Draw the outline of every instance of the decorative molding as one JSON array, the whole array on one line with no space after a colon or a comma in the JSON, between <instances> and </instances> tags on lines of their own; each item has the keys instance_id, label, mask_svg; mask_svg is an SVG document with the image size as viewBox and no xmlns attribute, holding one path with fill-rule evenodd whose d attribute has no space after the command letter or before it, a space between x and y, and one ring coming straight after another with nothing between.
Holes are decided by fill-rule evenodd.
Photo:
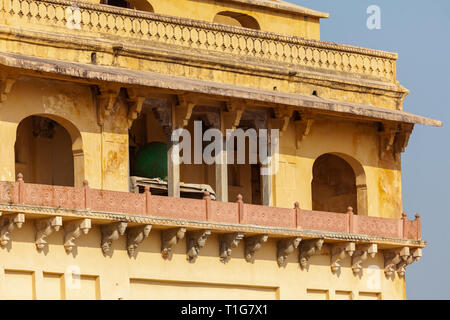
<instances>
[{"instance_id":1,"label":"decorative molding","mask_svg":"<svg viewBox=\"0 0 450 320\"><path fill-rule=\"evenodd\" d=\"M314 120L313 116L309 114L301 114L301 120L298 120L294 121L295 128L296 134L296 148L299 149L300 145L304 138L308 136L310 133Z\"/></svg>"},{"instance_id":2,"label":"decorative molding","mask_svg":"<svg viewBox=\"0 0 450 320\"><path fill-rule=\"evenodd\" d=\"M363 270L362 263L370 257L374 258L376 254L378 249L377 248L377 244L369 244L367 245L358 245L356 246L356 250L352 258L352 269L354 274L357 275L361 275Z\"/></svg>"},{"instance_id":3,"label":"decorative molding","mask_svg":"<svg viewBox=\"0 0 450 320\"><path fill-rule=\"evenodd\" d=\"M15 228L20 229L25 221L25 215L22 213L14 213L16 214L12 214L1 216L0 219L0 243L1 247L4 247L8 245L8 244L11 240L11 235Z\"/></svg>"},{"instance_id":4,"label":"decorative molding","mask_svg":"<svg viewBox=\"0 0 450 320\"><path fill-rule=\"evenodd\" d=\"M344 259L345 259L346 256L352 257L355 251L355 243L353 242L348 242L350 243L346 243L334 244L330 245L331 249L330 251L331 259L331 269L332 273L339 273L341 269L341 266L340 261Z\"/></svg>"},{"instance_id":5,"label":"decorative molding","mask_svg":"<svg viewBox=\"0 0 450 320\"><path fill-rule=\"evenodd\" d=\"M55 217L37 220L35 222L36 232L36 236L35 243L38 251L43 250L47 245L47 237L53 233L59 231L60 227L63 225L61 216L55 216Z\"/></svg>"},{"instance_id":6,"label":"decorative molding","mask_svg":"<svg viewBox=\"0 0 450 320\"><path fill-rule=\"evenodd\" d=\"M288 255L294 252L298 247L301 242L302 238L300 237L294 237L296 238L291 238L279 240L277 244L277 258L278 266L281 267L286 267L287 263L287 259Z\"/></svg>"},{"instance_id":7,"label":"decorative molding","mask_svg":"<svg viewBox=\"0 0 450 320\"><path fill-rule=\"evenodd\" d=\"M64 245L65 249L68 254L73 251L76 246L75 240L79 238L82 234L87 235L91 227L91 219L80 219L82 220L71 221L64 224L64 229L65 233L64 238Z\"/></svg>"},{"instance_id":8,"label":"decorative molding","mask_svg":"<svg viewBox=\"0 0 450 320\"><path fill-rule=\"evenodd\" d=\"M129 257L131 257L135 256L137 248L144 240L144 239L148 237L152 228L152 225L147 224L129 228L127 228L127 250Z\"/></svg>"},{"instance_id":9,"label":"decorative molding","mask_svg":"<svg viewBox=\"0 0 450 320\"><path fill-rule=\"evenodd\" d=\"M263 243L267 242L268 238L268 234L262 234L264 235L260 235L244 238L245 244L245 260L250 263L254 263L255 259L255 252L262 248Z\"/></svg>"},{"instance_id":10,"label":"decorative molding","mask_svg":"<svg viewBox=\"0 0 450 320\"><path fill-rule=\"evenodd\" d=\"M324 241L324 238L319 238L321 239L317 239L302 241L299 248L299 260L300 266L302 270L309 267L309 261L310 257L314 255L319 253L322 249Z\"/></svg>"},{"instance_id":11,"label":"decorative molding","mask_svg":"<svg viewBox=\"0 0 450 320\"><path fill-rule=\"evenodd\" d=\"M182 227L183 228L177 228L169 229L161 231L161 253L163 258L166 259L171 259L173 251L173 249L178 242L182 239L184 238L186 232L186 228Z\"/></svg>"},{"instance_id":12,"label":"decorative molding","mask_svg":"<svg viewBox=\"0 0 450 320\"><path fill-rule=\"evenodd\" d=\"M231 258L232 249L238 246L239 242L243 239L244 235L245 234L241 232L237 232L235 233L229 233L221 235L219 241L220 261L223 263L228 263Z\"/></svg>"},{"instance_id":13,"label":"decorative molding","mask_svg":"<svg viewBox=\"0 0 450 320\"><path fill-rule=\"evenodd\" d=\"M105 255L110 251L111 247L113 241L118 240L120 236L124 234L127 227L127 222L120 221L115 223L110 224L101 226L101 231L102 235L101 242L101 247L102 251Z\"/></svg>"},{"instance_id":14,"label":"decorative molding","mask_svg":"<svg viewBox=\"0 0 450 320\"><path fill-rule=\"evenodd\" d=\"M193 231L186 234L187 257L187 259L190 263L194 263L200 251L200 249L204 247L206 243L207 238L211 235L211 230L207 229L208 230Z\"/></svg>"}]
</instances>

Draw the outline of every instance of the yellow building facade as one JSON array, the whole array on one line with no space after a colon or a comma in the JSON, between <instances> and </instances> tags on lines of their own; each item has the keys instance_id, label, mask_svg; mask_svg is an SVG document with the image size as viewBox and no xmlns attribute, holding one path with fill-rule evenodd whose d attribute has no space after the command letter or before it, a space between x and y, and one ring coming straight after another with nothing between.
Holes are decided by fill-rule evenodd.
<instances>
[{"instance_id":1,"label":"yellow building facade","mask_svg":"<svg viewBox=\"0 0 450 320\"><path fill-rule=\"evenodd\" d=\"M0 298L5 299L344 299L405 299L405 266L419 260L426 242L421 239L420 217L410 221L402 211L401 182L401 158L415 124L441 126L441 122L404 112L403 101L408 92L396 79L396 54L387 52L320 41L320 22L327 14L276 0L202 0L132 1L0 0L0 229ZM175 145L170 138L173 131L184 127L194 136L194 120L216 130L279 129L279 167L274 175L261 176L262 164L173 164L170 155ZM137 173L136 162L140 151L157 142L167 147L167 175L156 181Z\"/></svg>"}]
</instances>

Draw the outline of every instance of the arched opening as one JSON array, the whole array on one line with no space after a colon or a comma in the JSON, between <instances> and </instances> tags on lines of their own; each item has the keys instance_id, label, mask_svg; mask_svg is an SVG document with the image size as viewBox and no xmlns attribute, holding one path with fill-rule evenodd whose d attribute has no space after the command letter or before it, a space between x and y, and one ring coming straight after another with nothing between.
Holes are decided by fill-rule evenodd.
<instances>
[{"instance_id":1,"label":"arched opening","mask_svg":"<svg viewBox=\"0 0 450 320\"><path fill-rule=\"evenodd\" d=\"M137 10L142 11L150 12L154 12L154 10L151 4L146 0L102 0L101 3L117 7L128 8Z\"/></svg>"},{"instance_id":2,"label":"arched opening","mask_svg":"<svg viewBox=\"0 0 450 320\"><path fill-rule=\"evenodd\" d=\"M312 195L312 200L313 210L333 212L346 212L349 206L353 207L355 213L362 215L367 215L367 190L365 182L365 175L362 166L354 159L345 155L339 154L325 154L317 158L313 166Z\"/></svg>"},{"instance_id":3,"label":"arched opening","mask_svg":"<svg viewBox=\"0 0 450 320\"><path fill-rule=\"evenodd\" d=\"M15 146L15 167L16 173L23 173L26 182L30 183L65 186L81 186L84 178L84 157L82 146L81 136L77 129L66 120L48 116L33 115L24 119L19 123L17 130Z\"/></svg>"},{"instance_id":4,"label":"arched opening","mask_svg":"<svg viewBox=\"0 0 450 320\"><path fill-rule=\"evenodd\" d=\"M247 28L251 29L260 30L260 26L256 19L248 15L240 13L229 11L224 11L217 13L213 20L214 23L218 23L227 25Z\"/></svg>"}]
</instances>

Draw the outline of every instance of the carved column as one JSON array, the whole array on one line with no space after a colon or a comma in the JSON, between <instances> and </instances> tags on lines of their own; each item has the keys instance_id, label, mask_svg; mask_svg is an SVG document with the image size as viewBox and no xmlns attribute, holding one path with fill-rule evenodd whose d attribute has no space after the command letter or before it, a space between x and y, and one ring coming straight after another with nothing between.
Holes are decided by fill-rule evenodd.
<instances>
[{"instance_id":1,"label":"carved column","mask_svg":"<svg viewBox=\"0 0 450 320\"><path fill-rule=\"evenodd\" d=\"M163 258L166 259L171 259L173 253L173 249L178 242L182 239L184 238L186 232L186 228L173 228L175 229L171 229L163 230L161 233L161 253Z\"/></svg>"},{"instance_id":2,"label":"carved column","mask_svg":"<svg viewBox=\"0 0 450 320\"><path fill-rule=\"evenodd\" d=\"M64 245L65 249L68 254L73 251L76 246L75 240L79 238L83 234L87 235L91 227L91 219L83 219L81 220L71 221L66 223L64 226L65 235L64 238Z\"/></svg>"},{"instance_id":3,"label":"carved column","mask_svg":"<svg viewBox=\"0 0 450 320\"><path fill-rule=\"evenodd\" d=\"M17 214L6 215L1 217L0 220L0 243L1 247L4 247L8 245L8 244L11 240L11 235L13 231L17 228L20 229L25 221L25 215L21 213L15 213Z\"/></svg>"},{"instance_id":4,"label":"carved column","mask_svg":"<svg viewBox=\"0 0 450 320\"><path fill-rule=\"evenodd\" d=\"M58 231L62 225L62 217L57 216L50 218L37 220L35 221L36 233L35 243L38 251L43 250L47 245L47 237L54 232Z\"/></svg>"},{"instance_id":5,"label":"carved column","mask_svg":"<svg viewBox=\"0 0 450 320\"><path fill-rule=\"evenodd\" d=\"M187 253L187 259L190 263L194 263L198 256L200 249L204 247L207 239L211 233L211 230L202 230L198 231L188 232L186 237Z\"/></svg>"},{"instance_id":6,"label":"carved column","mask_svg":"<svg viewBox=\"0 0 450 320\"><path fill-rule=\"evenodd\" d=\"M277 246L277 262L280 268L281 267L286 267L288 255L293 253L298 247L301 241L301 237L295 237L297 238L283 239L278 241Z\"/></svg>"},{"instance_id":7,"label":"carved column","mask_svg":"<svg viewBox=\"0 0 450 320\"><path fill-rule=\"evenodd\" d=\"M129 257L131 257L135 256L138 247L144 240L146 238L149 236L152 226L153 225L142 225L140 226L132 227L127 229L127 250Z\"/></svg>"},{"instance_id":8,"label":"carved column","mask_svg":"<svg viewBox=\"0 0 450 320\"><path fill-rule=\"evenodd\" d=\"M226 263L231 259L231 255L232 249L238 246L239 242L243 239L244 235L243 233L239 232L235 233L231 233L222 235L221 234L219 242L220 260L221 262Z\"/></svg>"},{"instance_id":9,"label":"carved column","mask_svg":"<svg viewBox=\"0 0 450 320\"><path fill-rule=\"evenodd\" d=\"M352 268L354 275L361 275L363 270L362 263L370 257L374 258L377 252L377 244L369 244L367 245L358 245L356 246L356 250L352 258Z\"/></svg>"},{"instance_id":10,"label":"carved column","mask_svg":"<svg viewBox=\"0 0 450 320\"><path fill-rule=\"evenodd\" d=\"M127 222L117 222L115 223L110 224L102 226L101 227L101 234L102 232L101 245L102 251L105 255L110 251L111 247L113 241L118 240L120 236L124 234L127 226Z\"/></svg>"},{"instance_id":11,"label":"carved column","mask_svg":"<svg viewBox=\"0 0 450 320\"><path fill-rule=\"evenodd\" d=\"M310 257L314 255L319 253L322 249L323 243L324 243L324 239L312 239L314 240L310 240L302 241L300 245L299 254L299 260L300 266L302 270L309 267L309 261Z\"/></svg>"},{"instance_id":12,"label":"carved column","mask_svg":"<svg viewBox=\"0 0 450 320\"><path fill-rule=\"evenodd\" d=\"M255 257L255 252L258 251L267 240L268 239L268 235L266 234L262 234L264 235L259 235L246 238L245 239L245 257L246 261L250 263L254 263Z\"/></svg>"}]
</instances>

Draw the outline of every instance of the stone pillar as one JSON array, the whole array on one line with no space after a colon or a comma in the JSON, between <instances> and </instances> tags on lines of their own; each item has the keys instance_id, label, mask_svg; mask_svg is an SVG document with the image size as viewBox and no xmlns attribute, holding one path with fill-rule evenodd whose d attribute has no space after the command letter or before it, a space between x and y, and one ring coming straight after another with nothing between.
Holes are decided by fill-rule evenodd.
<instances>
[{"instance_id":1,"label":"stone pillar","mask_svg":"<svg viewBox=\"0 0 450 320\"><path fill-rule=\"evenodd\" d=\"M272 163L270 163L266 165L261 164L261 169L266 169L263 171L270 173L269 175L261 175L261 179L262 187L261 185L262 197L262 205L267 206L273 206L272 195ZM267 149L268 155L270 158L271 154L270 138L269 137Z\"/></svg>"},{"instance_id":2,"label":"stone pillar","mask_svg":"<svg viewBox=\"0 0 450 320\"><path fill-rule=\"evenodd\" d=\"M216 194L216 201L228 202L228 179L227 160L226 141L226 137L224 137L223 140L222 152L219 156L223 163L217 163L215 164Z\"/></svg>"},{"instance_id":3,"label":"stone pillar","mask_svg":"<svg viewBox=\"0 0 450 320\"><path fill-rule=\"evenodd\" d=\"M18 124L10 122L0 121L0 141L2 141L2 146L0 149L0 181L15 181L15 153L14 144L15 146L17 128Z\"/></svg>"},{"instance_id":4,"label":"stone pillar","mask_svg":"<svg viewBox=\"0 0 450 320\"><path fill-rule=\"evenodd\" d=\"M172 154L174 155L174 159L177 160L179 156L179 142L172 142L170 135L168 138L168 153L167 157L168 165L168 197L180 197L180 168L179 161L173 161Z\"/></svg>"}]
</instances>

